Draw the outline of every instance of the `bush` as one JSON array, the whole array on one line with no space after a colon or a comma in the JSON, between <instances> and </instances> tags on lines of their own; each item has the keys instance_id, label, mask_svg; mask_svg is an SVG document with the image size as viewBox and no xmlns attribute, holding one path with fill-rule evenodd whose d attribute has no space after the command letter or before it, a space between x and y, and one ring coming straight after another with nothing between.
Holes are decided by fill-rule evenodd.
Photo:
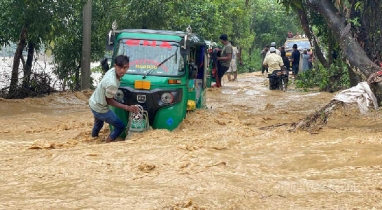
<instances>
[{"instance_id":1,"label":"bush","mask_svg":"<svg viewBox=\"0 0 382 210\"><path fill-rule=\"evenodd\" d=\"M242 53L242 57L243 65L238 65L238 73L241 73L254 72L257 70L261 70L262 62L261 56L260 55L261 49L254 49L252 53L251 52L251 57L248 56L248 52L247 51L243 51Z\"/></svg>"},{"instance_id":2,"label":"bush","mask_svg":"<svg viewBox=\"0 0 382 210\"><path fill-rule=\"evenodd\" d=\"M350 82L349 78L348 69L346 63L339 59L334 63L326 70L320 63L314 69L310 70L304 72L299 74L296 81L296 88L308 89L309 88L319 87L319 90L322 91L334 92L343 89L350 88Z\"/></svg>"},{"instance_id":3,"label":"bush","mask_svg":"<svg viewBox=\"0 0 382 210\"><path fill-rule=\"evenodd\" d=\"M53 80L49 74L44 72L42 73L32 73L30 82L26 84L19 84L14 94L10 95L9 96L8 88L6 89L2 89L0 93L0 97L5 98L9 98L14 99L18 98L35 97L40 97L51 94L53 92L55 92L55 89L53 88L54 84Z\"/></svg>"}]
</instances>

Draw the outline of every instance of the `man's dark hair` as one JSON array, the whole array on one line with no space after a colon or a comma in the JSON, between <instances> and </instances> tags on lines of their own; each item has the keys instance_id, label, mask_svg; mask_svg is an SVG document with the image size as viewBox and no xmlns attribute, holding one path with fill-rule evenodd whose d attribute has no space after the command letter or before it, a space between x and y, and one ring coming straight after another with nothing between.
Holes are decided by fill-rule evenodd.
<instances>
[{"instance_id":1,"label":"man's dark hair","mask_svg":"<svg viewBox=\"0 0 382 210\"><path fill-rule=\"evenodd\" d=\"M267 45L264 47L269 48L269 46Z\"/></svg>"},{"instance_id":2,"label":"man's dark hair","mask_svg":"<svg viewBox=\"0 0 382 210\"><path fill-rule=\"evenodd\" d=\"M228 36L225 34L221 34L219 38L220 40L227 41L228 40Z\"/></svg>"},{"instance_id":3,"label":"man's dark hair","mask_svg":"<svg viewBox=\"0 0 382 210\"><path fill-rule=\"evenodd\" d=\"M127 63L129 63L129 57L128 57L125 55L117 55L119 56L115 57L114 62L114 64L120 67L122 67Z\"/></svg>"},{"instance_id":4,"label":"man's dark hair","mask_svg":"<svg viewBox=\"0 0 382 210\"><path fill-rule=\"evenodd\" d=\"M293 49L297 49L297 44L293 44Z\"/></svg>"}]
</instances>

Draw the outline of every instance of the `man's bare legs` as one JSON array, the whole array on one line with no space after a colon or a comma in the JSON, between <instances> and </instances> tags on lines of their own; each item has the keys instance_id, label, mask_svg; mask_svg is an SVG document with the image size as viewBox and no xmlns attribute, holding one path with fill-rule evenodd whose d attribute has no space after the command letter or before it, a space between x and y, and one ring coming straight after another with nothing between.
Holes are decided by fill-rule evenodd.
<instances>
[{"instance_id":1,"label":"man's bare legs","mask_svg":"<svg viewBox=\"0 0 382 210\"><path fill-rule=\"evenodd\" d=\"M236 81L237 79L237 71L234 71L233 74L233 79L231 79L231 76L232 72L227 72L227 75L228 81Z\"/></svg>"},{"instance_id":2,"label":"man's bare legs","mask_svg":"<svg viewBox=\"0 0 382 210\"><path fill-rule=\"evenodd\" d=\"M227 75L228 81L231 81L231 72L227 72Z\"/></svg>"},{"instance_id":3,"label":"man's bare legs","mask_svg":"<svg viewBox=\"0 0 382 210\"><path fill-rule=\"evenodd\" d=\"M234 73L234 77L233 81L236 81L237 79L237 71L234 71L233 75Z\"/></svg>"}]
</instances>

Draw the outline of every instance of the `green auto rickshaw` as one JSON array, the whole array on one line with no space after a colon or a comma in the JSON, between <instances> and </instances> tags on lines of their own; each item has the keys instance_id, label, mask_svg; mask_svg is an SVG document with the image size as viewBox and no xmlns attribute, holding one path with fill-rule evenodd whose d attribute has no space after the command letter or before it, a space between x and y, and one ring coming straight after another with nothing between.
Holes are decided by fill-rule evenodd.
<instances>
[{"instance_id":1,"label":"green auto rickshaw","mask_svg":"<svg viewBox=\"0 0 382 210\"><path fill-rule=\"evenodd\" d=\"M121 80L121 84L119 89L115 98L118 102L128 105L139 105L142 112L138 115L113 107L110 108L128 125L126 130L135 131L144 131L151 127L155 129L167 129L171 131L178 127L189 111L202 108L206 106L206 88L211 85L207 83L208 61L208 47L203 38L193 33L189 26L186 32L178 31L155 30L143 29L131 29L117 30L115 26L107 36L107 49L113 50L111 66L113 66L113 59L119 55L127 55L130 59L130 67L126 74ZM108 64L102 66L104 70L108 70ZM122 138L126 137L126 131L121 136Z\"/></svg>"}]
</instances>

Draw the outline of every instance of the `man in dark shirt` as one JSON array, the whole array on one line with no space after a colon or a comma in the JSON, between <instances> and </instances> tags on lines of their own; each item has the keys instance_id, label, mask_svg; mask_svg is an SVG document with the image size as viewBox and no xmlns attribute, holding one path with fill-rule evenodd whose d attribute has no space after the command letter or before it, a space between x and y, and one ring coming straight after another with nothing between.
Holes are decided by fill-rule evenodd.
<instances>
[{"instance_id":1,"label":"man in dark shirt","mask_svg":"<svg viewBox=\"0 0 382 210\"><path fill-rule=\"evenodd\" d=\"M233 49L231 44L228 40L228 36L225 34L223 34L219 37L221 42L224 45L222 50L221 51L221 56L219 57L217 57L218 63L219 61L218 74L218 80L216 84L216 87L220 87L221 85L221 80L223 77L226 71L229 69L232 58L232 53Z\"/></svg>"},{"instance_id":2,"label":"man in dark shirt","mask_svg":"<svg viewBox=\"0 0 382 210\"><path fill-rule=\"evenodd\" d=\"M281 50L281 55L286 71L286 72L289 77L290 63L288 57L286 56L286 52L285 50Z\"/></svg>"},{"instance_id":3,"label":"man in dark shirt","mask_svg":"<svg viewBox=\"0 0 382 210\"><path fill-rule=\"evenodd\" d=\"M299 50L297 48L297 44L294 44L293 47L292 57L290 61L292 62L292 71L295 76L297 76L299 70L300 54Z\"/></svg>"}]
</instances>

